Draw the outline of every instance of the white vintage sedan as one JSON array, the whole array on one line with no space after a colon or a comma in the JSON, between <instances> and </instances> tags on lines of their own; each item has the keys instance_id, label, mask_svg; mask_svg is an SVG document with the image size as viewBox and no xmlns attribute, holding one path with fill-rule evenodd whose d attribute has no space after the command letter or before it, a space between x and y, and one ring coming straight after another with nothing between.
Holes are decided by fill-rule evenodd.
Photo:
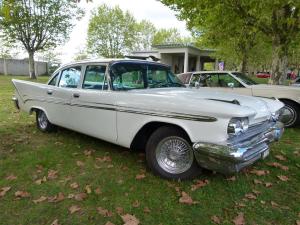
<instances>
[{"instance_id":1,"label":"white vintage sedan","mask_svg":"<svg viewBox=\"0 0 300 225\"><path fill-rule=\"evenodd\" d=\"M280 120L284 123L286 127L292 127L300 124L300 89L296 87L277 85L258 84L248 76L245 75L239 72L229 71L201 71L197 72L190 72L176 75L187 87L195 88L207 88L219 91L252 96L271 98L276 98L283 102L285 106Z\"/></svg>"},{"instance_id":2,"label":"white vintage sedan","mask_svg":"<svg viewBox=\"0 0 300 225\"><path fill-rule=\"evenodd\" d=\"M280 138L283 132L283 125L277 120L283 105L279 100L263 99L232 94L226 94L208 90L199 91L186 88L171 72L169 67L163 64L139 60L96 60L94 61L85 61L64 65L55 72L47 84L40 84L27 81L12 80L16 90L16 94L13 99L17 107L29 113L36 112L37 127L42 131L52 131L56 125L74 130L128 148L145 150L148 165L154 173L169 179L181 179L192 178L201 172L201 167L223 173L231 173L236 172L260 159L265 158L269 153L269 143Z\"/></svg>"}]
</instances>

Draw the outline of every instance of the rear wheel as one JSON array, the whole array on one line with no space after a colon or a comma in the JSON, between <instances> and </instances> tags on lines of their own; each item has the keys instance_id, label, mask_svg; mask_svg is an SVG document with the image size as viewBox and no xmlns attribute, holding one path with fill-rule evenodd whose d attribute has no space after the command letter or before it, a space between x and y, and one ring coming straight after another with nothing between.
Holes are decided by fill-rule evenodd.
<instances>
[{"instance_id":1,"label":"rear wheel","mask_svg":"<svg viewBox=\"0 0 300 225\"><path fill-rule=\"evenodd\" d=\"M282 100L283 103L285 104L283 113L282 114L280 117L280 121L284 123L285 127L293 127L299 124L300 122L300 107L295 103L291 101L286 100Z\"/></svg>"},{"instance_id":2,"label":"rear wheel","mask_svg":"<svg viewBox=\"0 0 300 225\"><path fill-rule=\"evenodd\" d=\"M194 177L201 173L201 169L199 167L196 162L191 144L186 134L181 130L177 128L170 126L159 127L156 131L155 130L149 139L146 146L146 157L148 165L153 172L155 174L168 179L189 179Z\"/></svg>"},{"instance_id":3,"label":"rear wheel","mask_svg":"<svg viewBox=\"0 0 300 225\"><path fill-rule=\"evenodd\" d=\"M55 130L55 125L51 124L48 119L44 111L40 110L37 110L36 113L36 121L38 129L42 131L43 132L50 132Z\"/></svg>"}]
</instances>

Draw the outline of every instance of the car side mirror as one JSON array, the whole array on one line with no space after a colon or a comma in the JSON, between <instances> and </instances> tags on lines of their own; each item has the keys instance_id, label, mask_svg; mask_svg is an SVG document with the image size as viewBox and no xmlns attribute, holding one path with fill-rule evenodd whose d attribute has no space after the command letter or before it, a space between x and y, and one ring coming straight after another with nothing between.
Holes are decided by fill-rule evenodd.
<instances>
[{"instance_id":1,"label":"car side mirror","mask_svg":"<svg viewBox=\"0 0 300 225\"><path fill-rule=\"evenodd\" d=\"M201 87L200 86L200 83L196 81L194 86L197 88Z\"/></svg>"},{"instance_id":2,"label":"car side mirror","mask_svg":"<svg viewBox=\"0 0 300 225\"><path fill-rule=\"evenodd\" d=\"M234 88L234 83L228 83L227 85L229 86L227 87Z\"/></svg>"}]
</instances>

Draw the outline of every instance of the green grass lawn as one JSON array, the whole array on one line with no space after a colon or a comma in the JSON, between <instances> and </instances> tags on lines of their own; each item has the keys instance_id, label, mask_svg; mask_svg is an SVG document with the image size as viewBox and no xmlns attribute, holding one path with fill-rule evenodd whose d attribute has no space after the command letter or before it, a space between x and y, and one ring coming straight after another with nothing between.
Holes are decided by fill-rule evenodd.
<instances>
[{"instance_id":1,"label":"green grass lawn","mask_svg":"<svg viewBox=\"0 0 300 225\"><path fill-rule=\"evenodd\" d=\"M217 216L221 224L232 224L239 213L243 213L246 224L295 224L300 217L300 128L287 129L281 142L272 144L270 156L264 161L259 161L252 167L238 174L233 178L229 179L223 175L206 172L196 180L180 182L164 180L155 176L147 169L144 152L132 152L128 150L91 137L64 129L58 129L56 133L45 134L37 130L35 123L35 115L30 115L17 111L10 100L14 92L11 83L11 77L0 76L0 224L50 224L57 219L59 224L93 224L104 225L109 221L114 224L123 224L121 216L127 214L134 215L143 225L170 225L215 224L211 217ZM186 192L197 204L187 205L179 202L182 191ZM193 191L192 186L200 180L208 180L208 184ZM81 210L71 214L68 209L72 206L78 206ZM267 173L261 176L252 173L255 169ZM45 82L48 78L40 78L38 82ZM144 175L144 179L136 179L137 175ZM109 211L97 210L98 206ZM4 187L11 187L6 193ZM42 202L32 202L38 199Z\"/></svg>"}]
</instances>

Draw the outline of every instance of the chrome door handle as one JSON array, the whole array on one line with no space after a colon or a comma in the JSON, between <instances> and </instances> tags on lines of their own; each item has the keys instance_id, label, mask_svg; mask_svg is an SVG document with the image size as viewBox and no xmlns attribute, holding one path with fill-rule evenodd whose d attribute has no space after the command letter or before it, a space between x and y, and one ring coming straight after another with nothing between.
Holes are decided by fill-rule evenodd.
<instances>
[{"instance_id":1,"label":"chrome door handle","mask_svg":"<svg viewBox=\"0 0 300 225\"><path fill-rule=\"evenodd\" d=\"M47 93L48 95L52 95L53 94L53 90L47 90Z\"/></svg>"},{"instance_id":2,"label":"chrome door handle","mask_svg":"<svg viewBox=\"0 0 300 225\"><path fill-rule=\"evenodd\" d=\"M75 98L79 98L80 96L80 94L78 93L73 93L73 97Z\"/></svg>"}]
</instances>

